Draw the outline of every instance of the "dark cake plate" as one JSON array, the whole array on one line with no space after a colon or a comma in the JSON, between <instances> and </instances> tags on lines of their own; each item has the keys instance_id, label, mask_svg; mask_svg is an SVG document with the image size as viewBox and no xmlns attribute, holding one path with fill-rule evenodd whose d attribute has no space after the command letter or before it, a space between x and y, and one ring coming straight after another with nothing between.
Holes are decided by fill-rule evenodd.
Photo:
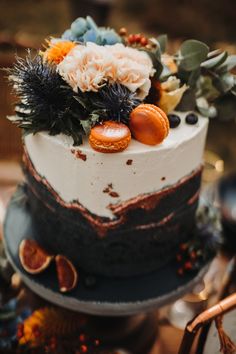
<instances>
[{"instance_id":1,"label":"dark cake plate","mask_svg":"<svg viewBox=\"0 0 236 354\"><path fill-rule=\"evenodd\" d=\"M19 186L17 191L14 195L8 207L4 225L4 238L5 248L8 258L16 272L20 273L23 281L32 291L48 301L65 308L72 310L94 315L113 316L129 315L152 310L172 302L189 292L201 281L209 266L207 263L199 272L192 272L183 276L179 276L176 271L177 267L175 262L171 263L167 266L145 275L125 278L112 278L96 276L96 283L92 285L88 286L88 277L82 270L79 274L79 282L77 288L68 294L64 294L59 291L56 273L55 265L51 265L50 268L41 274L32 276L25 272L20 263L18 252L19 245L22 239L27 238L34 238L35 230L29 208L27 206L27 198L23 191L19 192Z\"/></svg>"}]
</instances>

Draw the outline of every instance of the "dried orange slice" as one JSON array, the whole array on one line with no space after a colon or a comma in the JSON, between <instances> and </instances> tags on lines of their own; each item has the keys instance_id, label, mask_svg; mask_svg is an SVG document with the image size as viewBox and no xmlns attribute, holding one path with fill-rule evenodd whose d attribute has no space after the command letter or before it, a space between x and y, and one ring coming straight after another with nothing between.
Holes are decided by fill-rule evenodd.
<instances>
[{"instance_id":1,"label":"dried orange slice","mask_svg":"<svg viewBox=\"0 0 236 354\"><path fill-rule=\"evenodd\" d=\"M99 152L108 153L112 153L119 152L125 150L128 146L131 139L131 134L129 128L125 124L113 121L105 121L101 124L98 124L93 127L90 134L89 139L90 144L93 149Z\"/></svg>"},{"instance_id":2,"label":"dried orange slice","mask_svg":"<svg viewBox=\"0 0 236 354\"><path fill-rule=\"evenodd\" d=\"M76 270L74 266L71 261L69 261L66 257L61 255L57 255L55 259L56 263L57 274L59 285L60 291L63 292L68 292L72 290L76 287L78 280L78 275Z\"/></svg>"},{"instance_id":3,"label":"dried orange slice","mask_svg":"<svg viewBox=\"0 0 236 354\"><path fill-rule=\"evenodd\" d=\"M135 139L145 144L150 145L156 145L161 143L167 136L169 132L169 121L164 111L163 111L158 107L154 105L150 104L140 104L131 112L130 117L130 124L129 124L131 132Z\"/></svg>"},{"instance_id":4,"label":"dried orange slice","mask_svg":"<svg viewBox=\"0 0 236 354\"><path fill-rule=\"evenodd\" d=\"M53 258L53 256L49 255L46 251L39 246L36 241L28 239L25 239L21 241L19 248L19 255L20 261L24 270L31 274L36 274L40 273L48 267L51 262Z\"/></svg>"}]
</instances>

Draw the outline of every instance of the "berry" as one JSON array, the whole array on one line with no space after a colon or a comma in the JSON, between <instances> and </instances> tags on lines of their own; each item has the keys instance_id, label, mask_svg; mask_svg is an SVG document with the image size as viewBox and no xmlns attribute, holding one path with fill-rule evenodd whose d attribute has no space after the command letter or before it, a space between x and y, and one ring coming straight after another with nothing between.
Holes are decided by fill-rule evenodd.
<instances>
[{"instance_id":1,"label":"berry","mask_svg":"<svg viewBox=\"0 0 236 354\"><path fill-rule=\"evenodd\" d=\"M135 35L134 34L130 34L128 37L128 42L131 44L135 43Z\"/></svg>"},{"instance_id":2,"label":"berry","mask_svg":"<svg viewBox=\"0 0 236 354\"><path fill-rule=\"evenodd\" d=\"M98 339L94 339L96 340L94 342L95 346L99 346L100 343Z\"/></svg>"},{"instance_id":3,"label":"berry","mask_svg":"<svg viewBox=\"0 0 236 354\"><path fill-rule=\"evenodd\" d=\"M188 245L186 243L182 243L182 245L181 243L179 247L181 251L185 251L187 249Z\"/></svg>"},{"instance_id":4,"label":"berry","mask_svg":"<svg viewBox=\"0 0 236 354\"><path fill-rule=\"evenodd\" d=\"M134 35L135 37L135 42L138 43L140 42L141 38L142 38L140 34L136 34Z\"/></svg>"},{"instance_id":5,"label":"berry","mask_svg":"<svg viewBox=\"0 0 236 354\"><path fill-rule=\"evenodd\" d=\"M121 36L126 36L127 34L127 29L125 27L121 27L123 28L120 28L119 33Z\"/></svg>"},{"instance_id":6,"label":"berry","mask_svg":"<svg viewBox=\"0 0 236 354\"><path fill-rule=\"evenodd\" d=\"M181 122L181 120L179 116L175 114L169 114L168 116L170 127L170 128L174 128L178 127Z\"/></svg>"},{"instance_id":7,"label":"berry","mask_svg":"<svg viewBox=\"0 0 236 354\"><path fill-rule=\"evenodd\" d=\"M190 254L190 258L192 259L196 259L197 255L195 251L192 251Z\"/></svg>"},{"instance_id":8,"label":"berry","mask_svg":"<svg viewBox=\"0 0 236 354\"><path fill-rule=\"evenodd\" d=\"M177 274L181 276L185 273L184 272L183 268L179 268L177 272L179 273Z\"/></svg>"},{"instance_id":9,"label":"berry","mask_svg":"<svg viewBox=\"0 0 236 354\"><path fill-rule=\"evenodd\" d=\"M85 345L81 345L80 349L82 353L87 353L88 351L88 347Z\"/></svg>"},{"instance_id":10,"label":"berry","mask_svg":"<svg viewBox=\"0 0 236 354\"><path fill-rule=\"evenodd\" d=\"M143 46L146 46L148 43L148 39L146 37L142 36L140 40L140 44Z\"/></svg>"},{"instance_id":11,"label":"berry","mask_svg":"<svg viewBox=\"0 0 236 354\"><path fill-rule=\"evenodd\" d=\"M182 259L182 256L179 254L177 254L176 258L179 263Z\"/></svg>"},{"instance_id":12,"label":"berry","mask_svg":"<svg viewBox=\"0 0 236 354\"><path fill-rule=\"evenodd\" d=\"M188 261L184 264L184 268L187 270L191 270L193 267L192 263L189 261Z\"/></svg>"},{"instance_id":13,"label":"berry","mask_svg":"<svg viewBox=\"0 0 236 354\"><path fill-rule=\"evenodd\" d=\"M186 123L192 125L196 124L198 121L198 116L194 113L191 113L187 114L187 115L185 119Z\"/></svg>"}]
</instances>

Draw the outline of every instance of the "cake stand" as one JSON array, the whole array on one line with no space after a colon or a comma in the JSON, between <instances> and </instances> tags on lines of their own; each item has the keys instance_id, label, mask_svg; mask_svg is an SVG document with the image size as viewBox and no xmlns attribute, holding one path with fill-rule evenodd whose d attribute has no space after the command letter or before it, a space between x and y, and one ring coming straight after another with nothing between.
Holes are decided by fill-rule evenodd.
<instances>
[{"instance_id":1,"label":"cake stand","mask_svg":"<svg viewBox=\"0 0 236 354\"><path fill-rule=\"evenodd\" d=\"M148 274L138 276L123 278L112 278L96 276L96 284L91 287L86 286L86 280L87 276L82 270L79 274L79 282L77 288L68 294L63 294L59 292L56 275L56 272L53 266L41 274L37 275L30 275L25 272L20 263L18 253L19 245L22 239L27 238L34 238L36 231L27 203L27 197L22 186L19 186L11 200L7 210L4 226L4 241L6 253L10 262L15 270L21 275L23 281L30 289L41 297L57 305L71 310L94 315L111 316L131 315L149 311L170 303L174 301L190 291L194 286L200 282L208 267L208 263L199 271L188 273L183 276L179 276L176 271L176 262L171 263L164 267Z\"/></svg>"}]
</instances>

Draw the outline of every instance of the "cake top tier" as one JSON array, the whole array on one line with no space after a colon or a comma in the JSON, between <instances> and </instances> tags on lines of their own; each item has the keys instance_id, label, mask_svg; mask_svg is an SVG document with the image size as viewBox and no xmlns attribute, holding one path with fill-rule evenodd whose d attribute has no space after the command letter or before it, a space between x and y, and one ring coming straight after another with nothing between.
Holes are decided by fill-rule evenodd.
<instances>
[{"instance_id":1,"label":"cake top tier","mask_svg":"<svg viewBox=\"0 0 236 354\"><path fill-rule=\"evenodd\" d=\"M17 58L16 64L10 71L9 78L20 100L15 109L16 115L10 118L28 133L46 131L51 135L64 134L73 138L74 145L82 144L84 135L88 135L90 144L95 150L102 152L118 152L127 148L132 138L149 146L161 144L169 134L169 129L178 123L175 117L168 115L174 110L193 111L198 110L203 116L214 117L221 111L221 96L235 100L236 85L234 75L229 73L236 64L236 58L220 50L210 51L207 45L197 40L187 40L183 42L177 52L170 55L167 51L167 35L161 35L156 38L148 38L142 34L129 34L124 27L118 32L110 28L98 27L90 16L74 21L69 29L58 38L48 38L43 48L34 56L29 52L25 59Z\"/></svg>"}]
</instances>

